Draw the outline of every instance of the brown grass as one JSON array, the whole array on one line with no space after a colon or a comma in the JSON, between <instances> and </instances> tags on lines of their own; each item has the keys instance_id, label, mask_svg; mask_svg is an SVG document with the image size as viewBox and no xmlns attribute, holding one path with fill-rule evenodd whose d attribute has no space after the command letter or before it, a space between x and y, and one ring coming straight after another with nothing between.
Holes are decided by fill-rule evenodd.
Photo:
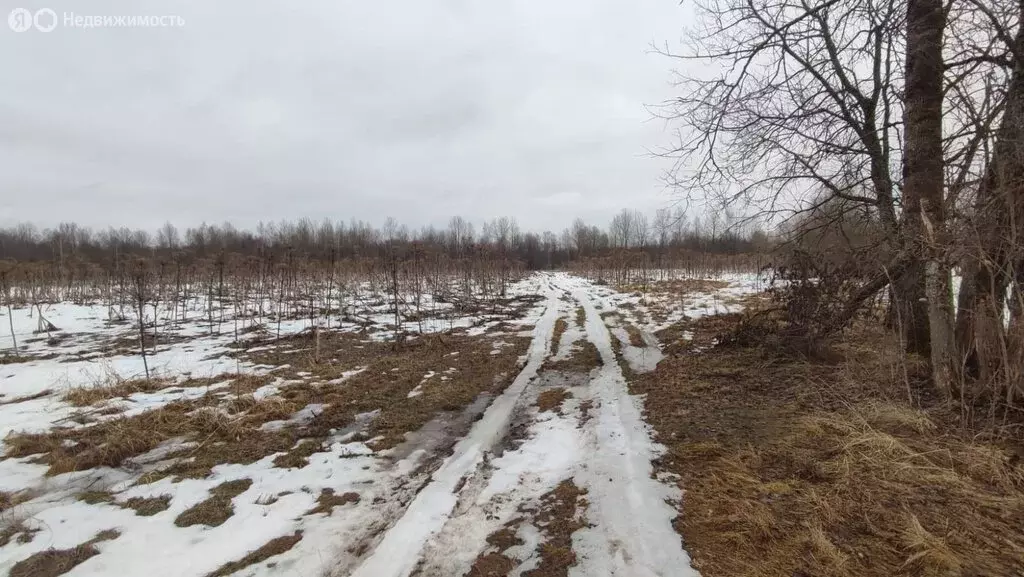
<instances>
[{"instance_id":1,"label":"brown grass","mask_svg":"<svg viewBox=\"0 0 1024 577\"><path fill-rule=\"evenodd\" d=\"M24 491L12 492L0 491L0 514L32 498L32 493L28 491Z\"/></svg>"},{"instance_id":2,"label":"brown grass","mask_svg":"<svg viewBox=\"0 0 1024 577\"><path fill-rule=\"evenodd\" d=\"M504 554L509 548L525 543L517 535L516 527L523 520L517 518L510 522L504 527L488 536L486 540L492 549L478 556L466 577L507 577L519 563Z\"/></svg>"},{"instance_id":3,"label":"brown grass","mask_svg":"<svg viewBox=\"0 0 1024 577\"><path fill-rule=\"evenodd\" d=\"M28 362L35 359L35 357L29 356L5 353L6 354L0 355L0 365L13 364Z\"/></svg>"},{"instance_id":4,"label":"brown grass","mask_svg":"<svg viewBox=\"0 0 1024 577\"><path fill-rule=\"evenodd\" d=\"M323 445L323 439L304 439L286 453L275 458L273 462L275 467L284 468L302 468L309 464L308 457L316 453L324 450Z\"/></svg>"},{"instance_id":5,"label":"brown grass","mask_svg":"<svg viewBox=\"0 0 1024 577\"><path fill-rule=\"evenodd\" d=\"M264 561L272 557L285 553L294 547L302 538L302 531L297 531L292 535L278 537L269 541L259 548L251 552L239 560L226 563L213 572L209 573L206 577L226 577L244 568Z\"/></svg>"},{"instance_id":6,"label":"brown grass","mask_svg":"<svg viewBox=\"0 0 1024 577\"><path fill-rule=\"evenodd\" d=\"M192 378L179 382L169 378L156 378L122 379L114 375L106 381L89 386L75 387L64 393L62 400L74 406L86 407L117 398L125 398L135 393L150 393L170 388L182 390L203 387L226 381L232 381L228 387L217 391L217 393L232 393L238 395L250 392L269 382L272 378L266 375L234 374L226 373L210 377Z\"/></svg>"},{"instance_id":7,"label":"brown grass","mask_svg":"<svg viewBox=\"0 0 1024 577\"><path fill-rule=\"evenodd\" d=\"M556 321L554 327L550 347L550 353L555 354L558 352L561 341L564 334L568 328L568 324L564 318L559 317Z\"/></svg>"},{"instance_id":8,"label":"brown grass","mask_svg":"<svg viewBox=\"0 0 1024 577\"><path fill-rule=\"evenodd\" d=\"M38 456L34 461L50 465L48 475L85 470L100 466L118 467L130 459L151 450L164 441L180 437L197 440L203 443L199 450L190 450L187 454L195 459L188 467L205 475L211 466L225 462L252 462L268 454L289 449L295 442L286 432L273 434L255 431L251 420L233 419L209 407L218 403L216 398L206 397L198 400L172 402L158 409L130 417L118 417L87 427L54 429L44 434L12 434L5 439L8 457Z\"/></svg>"},{"instance_id":9,"label":"brown grass","mask_svg":"<svg viewBox=\"0 0 1024 577\"><path fill-rule=\"evenodd\" d=\"M536 401L539 412L556 411L560 414L562 413L562 403L573 395L565 389L560 387L559 388L549 389L540 393Z\"/></svg>"},{"instance_id":10,"label":"brown grass","mask_svg":"<svg viewBox=\"0 0 1024 577\"><path fill-rule=\"evenodd\" d=\"M210 491L211 497L182 512L175 520L175 526L184 527L201 524L213 527L221 525L234 514L233 498L247 490L252 484L252 479L238 479L220 484Z\"/></svg>"},{"instance_id":11,"label":"brown grass","mask_svg":"<svg viewBox=\"0 0 1024 577\"><path fill-rule=\"evenodd\" d=\"M82 492L77 495L77 498L85 503L92 504L108 503L113 502L114 498L113 494L107 491L92 490Z\"/></svg>"},{"instance_id":12,"label":"brown grass","mask_svg":"<svg viewBox=\"0 0 1024 577\"><path fill-rule=\"evenodd\" d=\"M509 521L504 527L488 536L487 543L491 546L478 556L467 576L472 577L505 577L518 567L519 563L505 554L510 547L525 544L517 535L519 526L528 521L542 531L545 540L537 546L536 552L539 558L538 566L521 574L525 577L567 577L569 568L576 564L576 556L572 549L572 533L585 526L582 511L586 509L585 491L581 490L570 480L566 480L542 497L539 506L520 507L519 512L523 515Z\"/></svg>"},{"instance_id":13,"label":"brown grass","mask_svg":"<svg viewBox=\"0 0 1024 577\"><path fill-rule=\"evenodd\" d=\"M14 404L37 399L50 395L53 391L50 389L46 389L37 393L5 400L0 400L0 406Z\"/></svg>"},{"instance_id":14,"label":"brown grass","mask_svg":"<svg viewBox=\"0 0 1024 577\"><path fill-rule=\"evenodd\" d=\"M7 521L0 529L0 547L7 546L17 535L17 542L22 544L31 542L34 538L35 534L41 529L27 527L22 519Z\"/></svg>"},{"instance_id":15,"label":"brown grass","mask_svg":"<svg viewBox=\"0 0 1024 577\"><path fill-rule=\"evenodd\" d=\"M600 367L602 363L599 351L596 348L589 340L581 340L574 344L569 357L563 360L553 361L549 359L545 361L541 368L542 371L555 371L578 372L587 373L593 369Z\"/></svg>"},{"instance_id":16,"label":"brown grass","mask_svg":"<svg viewBox=\"0 0 1024 577\"><path fill-rule=\"evenodd\" d=\"M626 322L623 326L629 336L629 345L636 347L644 347L646 345L641 332L637 327Z\"/></svg>"},{"instance_id":17,"label":"brown grass","mask_svg":"<svg viewBox=\"0 0 1024 577\"><path fill-rule=\"evenodd\" d=\"M233 379L229 386L210 391L202 398L176 401L140 415L110 418L87 427L57 428L43 434L14 434L5 439L8 457L35 457L33 461L49 465L48 475L85 470L100 466L117 467L171 439L181 438L199 444L169 455L182 461L163 470L148 473L139 483L151 482L165 476L191 478L208 476L213 467L222 463L249 463L280 452L274 463L281 467L303 467L331 432L352 424L357 414L379 412L365 433L383 438L375 447L387 448L402 442L407 432L417 430L439 413L461 411L483 393L498 394L512 379L529 338L499 337L514 344L491 356L493 337L471 337L463 335L424 338L405 343L398 351L385 344L363 343L349 336L327 337L325 333L321 363L288 354L254 357L262 361L286 358L295 364L289 370L308 368L314 375L300 383L283 386L279 396L257 402L250 393L286 371L276 371L270 376L232 375L215 377L209 381ZM259 429L264 422L286 419L312 402L328 406L306 426L291 426L272 431ZM356 357L367 364L365 371L351 377L343 386L323 382L337 377ZM423 389L423 395L411 399L406 396L430 370L437 374ZM283 347L298 347L304 341L282 338ZM358 352L334 351L328 345L349 347ZM332 353L349 360L329 363Z\"/></svg>"},{"instance_id":18,"label":"brown grass","mask_svg":"<svg viewBox=\"0 0 1024 577\"><path fill-rule=\"evenodd\" d=\"M542 507L535 519L538 526L543 527L546 540L537 547L541 562L537 567L521 574L525 577L567 577L569 568L576 564L576 555L572 549L572 533L585 526L580 510L585 508L585 501L582 497L587 493L580 489L570 479L562 482L554 489L541 498Z\"/></svg>"},{"instance_id":19,"label":"brown grass","mask_svg":"<svg viewBox=\"0 0 1024 577\"><path fill-rule=\"evenodd\" d=\"M140 516L151 516L168 509L171 499L171 495L162 495L157 497L144 498L140 497L132 497L123 503L124 507L135 510L136 514Z\"/></svg>"},{"instance_id":20,"label":"brown grass","mask_svg":"<svg viewBox=\"0 0 1024 577\"><path fill-rule=\"evenodd\" d=\"M589 421L593 417L590 413L594 406L594 403L592 399L585 399L580 405L580 424L581 426Z\"/></svg>"},{"instance_id":21,"label":"brown grass","mask_svg":"<svg viewBox=\"0 0 1024 577\"><path fill-rule=\"evenodd\" d=\"M117 398L127 397L134 393L150 393L173 386L173 380L165 378L142 378L126 380L113 379L108 383L86 386L75 387L63 394L62 400L74 406L83 407L91 406L99 402Z\"/></svg>"},{"instance_id":22,"label":"brown grass","mask_svg":"<svg viewBox=\"0 0 1024 577\"><path fill-rule=\"evenodd\" d=\"M119 533L113 530L107 530L98 534L92 539L73 548L61 550L51 549L39 552L15 564L9 573L9 577L56 577L66 573L100 552L94 545L100 542L117 538Z\"/></svg>"},{"instance_id":23,"label":"brown grass","mask_svg":"<svg viewBox=\"0 0 1024 577\"><path fill-rule=\"evenodd\" d=\"M676 279L678 280L655 281L648 283L646 287L636 284L620 286L619 292L638 292L646 288L648 293L662 293L674 296L683 296L695 293L710 293L728 287L729 282L710 279Z\"/></svg>"},{"instance_id":24,"label":"brown grass","mask_svg":"<svg viewBox=\"0 0 1024 577\"><path fill-rule=\"evenodd\" d=\"M518 565L516 561L499 552L489 552L478 557L475 561L466 577L507 577Z\"/></svg>"},{"instance_id":25,"label":"brown grass","mask_svg":"<svg viewBox=\"0 0 1024 577\"><path fill-rule=\"evenodd\" d=\"M404 441L406 433L419 429L439 413L462 411L482 393L499 394L516 376L518 357L525 352L529 338L500 337L514 345L501 348L500 354L492 355L491 339L448 334L442 338L425 338L407 344L400 350L375 358L365 371L350 378L344 387L334 388L326 401L328 408L313 420L309 428L325 436L333 428L351 421L355 414L381 411L371 424L371 432L384 438L373 446L379 449L390 448ZM429 370L438 374L422 388L423 394L410 399L407 394L418 385ZM459 355L449 356L452 351L458 351ZM440 375L446 376L448 380L440 380Z\"/></svg>"},{"instance_id":26,"label":"brown grass","mask_svg":"<svg viewBox=\"0 0 1024 577\"><path fill-rule=\"evenodd\" d=\"M585 327L586 315L585 308L582 306L578 306L575 311L575 323L578 328L582 329Z\"/></svg>"},{"instance_id":27,"label":"brown grass","mask_svg":"<svg viewBox=\"0 0 1024 577\"><path fill-rule=\"evenodd\" d=\"M335 507L343 506L352 503L358 503L360 499L359 495L354 492L347 492L341 495L336 495L333 489L327 488L323 488L317 500L317 506L307 512L306 515L310 515L324 513L330 515Z\"/></svg>"},{"instance_id":28,"label":"brown grass","mask_svg":"<svg viewBox=\"0 0 1024 577\"><path fill-rule=\"evenodd\" d=\"M632 377L631 392L645 394L648 419L667 451L656 467L679 475L686 494L677 524L697 569L707 577L760 577L779 575L837 577L1018 575L1024 564L1024 469L1002 448L983 441L982 431L961 430L957 416L931 398L920 364L900 362L899 348L879 326L857 327L834 351L838 362L809 362L781 356L766 347L721 346L695 355L686 341L666 346L666 358L653 373ZM723 328L723 320L712 317L692 324L697 344L707 342ZM908 405L907 390L923 409Z\"/></svg>"}]
</instances>

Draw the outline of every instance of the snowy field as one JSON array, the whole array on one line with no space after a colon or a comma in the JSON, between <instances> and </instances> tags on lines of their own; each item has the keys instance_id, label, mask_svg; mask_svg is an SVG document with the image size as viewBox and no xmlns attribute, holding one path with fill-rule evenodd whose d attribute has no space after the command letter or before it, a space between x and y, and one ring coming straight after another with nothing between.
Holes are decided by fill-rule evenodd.
<instances>
[{"instance_id":1,"label":"snowy field","mask_svg":"<svg viewBox=\"0 0 1024 577\"><path fill-rule=\"evenodd\" d=\"M6 457L0 460L0 573L13 575L296 576L519 575L555 561L546 552L559 546L575 554L569 575L695 576L672 524L682 492L673 479L653 479L651 461L660 454L643 419L643 400L628 394L627 373L651 371L662 357L656 332L688 318L742 309L741 298L762 287L756 276L732 275L686 293L617 290L562 273L538 273L512 286L503 305L462 317L440 303L425 303L433 312L403 328L417 335L405 343L390 343L387 307L379 302L354 314L361 322L292 319L257 331L218 318L218 330L200 313L182 318L153 317L170 328L150 345L145 366L137 348L138 328L130 322L111 322L109 307L64 303L3 313L0 328L12 323L20 354L0 364L0 424ZM40 332L39 312L57 329ZM571 535L558 535L555 527L573 523Z\"/></svg>"}]
</instances>

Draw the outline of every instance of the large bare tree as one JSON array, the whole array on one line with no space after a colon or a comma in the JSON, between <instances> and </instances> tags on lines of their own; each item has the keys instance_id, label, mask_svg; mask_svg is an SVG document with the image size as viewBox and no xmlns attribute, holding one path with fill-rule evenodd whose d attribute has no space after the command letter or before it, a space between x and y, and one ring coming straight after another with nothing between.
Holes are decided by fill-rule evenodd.
<instances>
[{"instance_id":1,"label":"large bare tree","mask_svg":"<svg viewBox=\"0 0 1024 577\"><path fill-rule=\"evenodd\" d=\"M844 212L875 219L883 233L869 248L879 271L852 295L834 327L849 319L864 301L889 286L893 321L903 327L908 351L931 354L935 381L941 390L952 394L963 375L963 361L986 379L1001 378L1011 402L1022 370L1007 359L1021 356L1020 304L1006 293L1020 295L1024 168L1024 79L1020 0L828 0L817 4L802 0L704 0L698 6L699 27L692 31L685 53L664 53L684 61L679 76L680 96L665 107L665 115L681 123L677 145L665 153L677 158L671 181L688 199L745 205L747 213L779 220L804 215L829 215L826 225L842 222ZM956 268L965 277L955 317L950 273Z\"/></svg>"}]
</instances>

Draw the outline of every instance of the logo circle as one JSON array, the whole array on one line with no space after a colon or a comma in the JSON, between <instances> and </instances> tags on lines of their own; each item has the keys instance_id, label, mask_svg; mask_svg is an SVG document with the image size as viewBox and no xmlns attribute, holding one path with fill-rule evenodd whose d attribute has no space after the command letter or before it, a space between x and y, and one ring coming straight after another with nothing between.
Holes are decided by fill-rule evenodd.
<instances>
[{"instance_id":1,"label":"logo circle","mask_svg":"<svg viewBox=\"0 0 1024 577\"><path fill-rule=\"evenodd\" d=\"M38 30L42 32L49 32L55 29L57 25L57 15L54 10L47 8L37 10L33 17L33 23ZM42 15L45 18L41 18Z\"/></svg>"},{"instance_id":2,"label":"logo circle","mask_svg":"<svg viewBox=\"0 0 1024 577\"><path fill-rule=\"evenodd\" d=\"M34 21L32 13L28 10L24 8L15 8L9 13L8 20L9 27L16 32L25 32L32 26Z\"/></svg>"}]
</instances>

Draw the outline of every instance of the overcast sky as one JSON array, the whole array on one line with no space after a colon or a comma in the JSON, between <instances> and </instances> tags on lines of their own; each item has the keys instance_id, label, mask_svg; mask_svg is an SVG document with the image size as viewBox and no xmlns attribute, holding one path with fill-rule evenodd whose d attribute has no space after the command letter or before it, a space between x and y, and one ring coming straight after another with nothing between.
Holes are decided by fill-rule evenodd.
<instances>
[{"instance_id":1,"label":"overcast sky","mask_svg":"<svg viewBox=\"0 0 1024 577\"><path fill-rule=\"evenodd\" d=\"M389 215L408 225L443 224L457 213L475 222L501 215L515 216L526 230L562 229L577 215L602 226L623 206L651 212L671 201L660 180L667 165L646 152L671 143L671 130L644 109L672 95L669 59L650 53L651 42L678 44L689 11L675 0L117 0L13 0L4 6L54 10L61 21L54 30L16 32L0 22L0 225L29 221L46 227L67 219L91 226L124 225L154 229L167 219L181 226L228 220L246 228L262 220L302 217L367 220L379 225ZM62 23L70 16L180 15L185 25L159 28L73 28Z\"/></svg>"}]
</instances>

